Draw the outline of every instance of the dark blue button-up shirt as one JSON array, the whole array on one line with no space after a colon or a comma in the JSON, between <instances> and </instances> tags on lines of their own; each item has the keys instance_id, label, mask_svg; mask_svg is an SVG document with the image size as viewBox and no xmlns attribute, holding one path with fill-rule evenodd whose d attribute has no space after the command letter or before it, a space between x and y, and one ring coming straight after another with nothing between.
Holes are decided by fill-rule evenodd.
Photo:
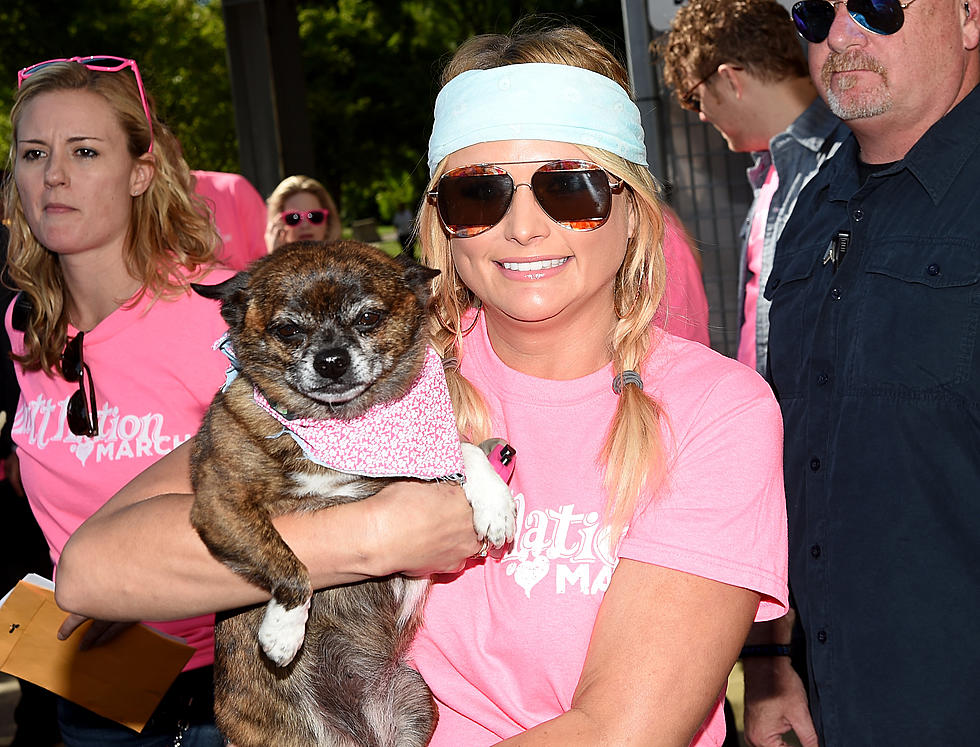
<instances>
[{"instance_id":1,"label":"dark blue button-up shirt","mask_svg":"<svg viewBox=\"0 0 980 747\"><path fill-rule=\"evenodd\" d=\"M807 638L811 704L824 745L958 745L976 742L975 714L980 697L980 275L980 87L926 133L903 160L859 182L857 142L851 137L804 190L780 239L766 294L770 301L770 378L779 399L785 422L785 475L790 527L790 582ZM847 253L833 262L833 236L849 231Z\"/></svg>"}]
</instances>

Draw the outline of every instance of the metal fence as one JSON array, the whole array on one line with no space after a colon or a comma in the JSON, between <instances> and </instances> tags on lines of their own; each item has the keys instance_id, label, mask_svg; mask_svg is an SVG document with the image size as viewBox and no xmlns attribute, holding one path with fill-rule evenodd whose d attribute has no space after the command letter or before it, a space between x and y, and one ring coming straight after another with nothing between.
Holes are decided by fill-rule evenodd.
<instances>
[{"instance_id":1,"label":"metal fence","mask_svg":"<svg viewBox=\"0 0 980 747\"><path fill-rule=\"evenodd\" d=\"M660 162L665 173L656 175L665 183L668 200L680 216L702 253L704 282L710 309L711 347L727 355L734 356L738 322L738 235L752 200L752 192L746 178L746 170L752 161L747 154L731 152L722 138L712 126L701 122L696 115L681 108L672 94L664 88L659 76L653 105L657 107L660 136Z\"/></svg>"}]
</instances>

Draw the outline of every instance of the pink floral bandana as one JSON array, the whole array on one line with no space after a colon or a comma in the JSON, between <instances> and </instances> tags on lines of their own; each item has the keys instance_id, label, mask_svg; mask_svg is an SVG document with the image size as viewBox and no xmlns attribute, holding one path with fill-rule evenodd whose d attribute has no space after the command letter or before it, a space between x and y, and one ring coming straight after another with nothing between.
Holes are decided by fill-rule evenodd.
<instances>
[{"instance_id":1,"label":"pink floral bandana","mask_svg":"<svg viewBox=\"0 0 980 747\"><path fill-rule=\"evenodd\" d=\"M459 435L441 360L433 348L429 346L421 373L408 393L397 401L376 405L354 420L326 419L288 419L272 407L256 387L254 394L255 403L284 426L280 435L288 434L301 446L306 457L318 464L342 472L373 477L411 477L430 480L444 478L461 479L464 471Z\"/></svg>"}]
</instances>

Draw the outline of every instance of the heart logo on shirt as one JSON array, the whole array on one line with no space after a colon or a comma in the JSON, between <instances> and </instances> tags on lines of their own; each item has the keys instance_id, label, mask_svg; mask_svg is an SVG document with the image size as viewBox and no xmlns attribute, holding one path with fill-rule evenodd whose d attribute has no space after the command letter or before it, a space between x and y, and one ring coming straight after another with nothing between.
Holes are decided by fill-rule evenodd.
<instances>
[{"instance_id":1,"label":"heart logo on shirt","mask_svg":"<svg viewBox=\"0 0 980 747\"><path fill-rule=\"evenodd\" d=\"M94 443L92 439L83 436L74 447L75 454L83 466L94 449Z\"/></svg>"},{"instance_id":2,"label":"heart logo on shirt","mask_svg":"<svg viewBox=\"0 0 980 747\"><path fill-rule=\"evenodd\" d=\"M515 581L524 591L527 597L530 598L532 588L547 576L550 566L550 561L546 555L538 555L531 559L521 561L516 567L512 566L508 568L509 574L512 570Z\"/></svg>"}]
</instances>

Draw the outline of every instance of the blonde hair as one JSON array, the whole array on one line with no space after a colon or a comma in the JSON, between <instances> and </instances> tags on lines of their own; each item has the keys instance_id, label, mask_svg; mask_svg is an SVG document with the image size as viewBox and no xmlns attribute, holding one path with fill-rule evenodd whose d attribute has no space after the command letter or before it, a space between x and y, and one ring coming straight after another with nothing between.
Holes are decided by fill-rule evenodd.
<instances>
[{"instance_id":1,"label":"blonde hair","mask_svg":"<svg viewBox=\"0 0 980 747\"><path fill-rule=\"evenodd\" d=\"M618 320L612 333L611 350L615 373L631 370L639 372L651 349L651 324L664 292L665 270L662 244L664 225L660 204L660 189L648 169L599 148L579 146L587 157L627 184L624 192L637 219L636 233L627 240L626 254L616 278L614 305ZM642 496L652 496L663 477L665 464L661 428L666 416L658 403L634 384L623 387L598 461L608 495L603 518L616 539L643 503ZM570 64L608 76L629 92L627 71L606 49L578 27L565 27L505 35L489 35L472 38L459 48L443 74L442 85L469 69L489 69L503 65L534 62ZM444 359L462 357L463 320L479 301L460 279L453 264L449 240L441 226L434 204L423 203L418 220L424 263L441 271L434 284L431 337ZM490 436L490 416L481 394L451 365L446 373L462 435L476 442ZM434 190L446 165L441 162L428 186Z\"/></svg>"},{"instance_id":2,"label":"blonde hair","mask_svg":"<svg viewBox=\"0 0 980 747\"><path fill-rule=\"evenodd\" d=\"M28 370L53 371L66 341L68 324L65 286L58 255L39 244L26 220L14 178L20 120L28 103L41 94L63 91L87 91L101 96L112 109L127 138L129 154L135 160L144 155L151 145L151 132L134 77L128 69L117 72L93 71L78 63L63 62L45 66L23 81L10 114L12 134L7 182L3 186L4 213L9 222L8 272L12 285L23 292L30 302L31 312L24 338L25 355L14 357ZM188 284L214 263L218 238L204 202L194 194L190 172L173 133L157 117L150 102L154 172L148 188L140 195L132 198L130 225L123 256L128 272L142 284L131 305L135 305L146 293L155 298L176 296L190 291Z\"/></svg>"},{"instance_id":3,"label":"blonde hair","mask_svg":"<svg viewBox=\"0 0 980 747\"><path fill-rule=\"evenodd\" d=\"M299 193L308 192L316 197L322 208L328 210L326 235L324 240L331 241L341 239L342 227L340 217L335 204L325 187L318 181L310 177L302 175L294 175L283 180L268 197L267 202L268 214L267 218L269 223L274 222L283 211L286 200Z\"/></svg>"}]
</instances>

